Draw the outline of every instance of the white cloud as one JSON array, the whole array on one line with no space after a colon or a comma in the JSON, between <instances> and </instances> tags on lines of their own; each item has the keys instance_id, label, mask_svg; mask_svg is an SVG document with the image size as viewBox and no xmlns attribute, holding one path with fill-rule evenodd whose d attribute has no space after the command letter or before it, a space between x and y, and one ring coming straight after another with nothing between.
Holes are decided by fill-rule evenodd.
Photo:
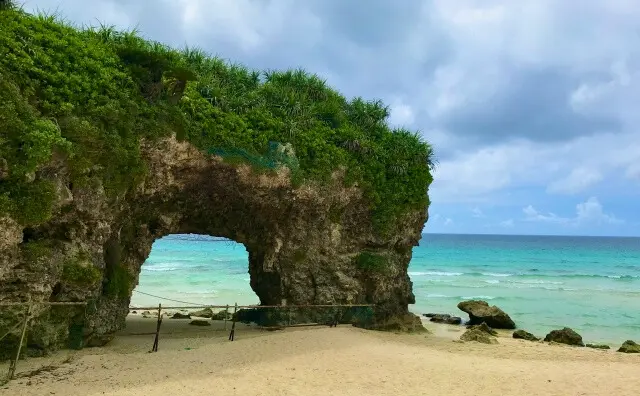
<instances>
[{"instance_id":1,"label":"white cloud","mask_svg":"<svg viewBox=\"0 0 640 396\"><path fill-rule=\"evenodd\" d=\"M476 207L472 209L472 216L475 218L481 218L485 217L484 213L483 212L480 208Z\"/></svg>"},{"instance_id":2,"label":"white cloud","mask_svg":"<svg viewBox=\"0 0 640 396\"><path fill-rule=\"evenodd\" d=\"M499 225L504 228L510 228L514 227L514 220L512 219L507 219L509 220L501 221Z\"/></svg>"},{"instance_id":3,"label":"white cloud","mask_svg":"<svg viewBox=\"0 0 640 396\"><path fill-rule=\"evenodd\" d=\"M598 170L583 168L577 168L573 170L565 177L550 183L547 188L547 192L565 194L573 194L584 191L587 188L599 182L603 179L603 175Z\"/></svg>"},{"instance_id":4,"label":"white cloud","mask_svg":"<svg viewBox=\"0 0 640 396\"><path fill-rule=\"evenodd\" d=\"M390 107L390 115L388 120L391 125L399 127L408 127L414 123L415 117L413 110L410 105L406 104L403 100L396 99Z\"/></svg>"},{"instance_id":5,"label":"white cloud","mask_svg":"<svg viewBox=\"0 0 640 396\"><path fill-rule=\"evenodd\" d=\"M554 223L575 226L586 225L609 224L620 224L625 221L618 219L613 215L605 213L601 204L596 197L590 197L587 201L576 205L576 216L571 218L567 217L562 217L550 212L545 214L537 210L531 205L529 205L523 209L526 221Z\"/></svg>"},{"instance_id":6,"label":"white cloud","mask_svg":"<svg viewBox=\"0 0 640 396\"><path fill-rule=\"evenodd\" d=\"M576 193L595 185L600 181L625 175L631 179L640 174L640 131L623 134L601 134L582 137L556 144L545 144L519 140L461 152L439 163L434 174L434 182L430 192L434 202L479 202L495 200L491 193L497 192L520 186L536 187L552 193ZM573 169L567 176L566 169ZM497 198L505 198L503 194Z\"/></svg>"},{"instance_id":7,"label":"white cloud","mask_svg":"<svg viewBox=\"0 0 640 396\"><path fill-rule=\"evenodd\" d=\"M448 226L453 224L455 222L450 218L446 218L446 220L444 222L444 226Z\"/></svg>"}]
</instances>

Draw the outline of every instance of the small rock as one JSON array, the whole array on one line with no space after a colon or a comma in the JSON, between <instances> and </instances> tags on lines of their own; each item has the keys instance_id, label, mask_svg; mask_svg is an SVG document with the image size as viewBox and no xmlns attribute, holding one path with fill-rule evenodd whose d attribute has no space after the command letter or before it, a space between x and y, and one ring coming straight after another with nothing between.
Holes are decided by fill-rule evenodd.
<instances>
[{"instance_id":1,"label":"small rock","mask_svg":"<svg viewBox=\"0 0 640 396\"><path fill-rule=\"evenodd\" d=\"M209 318L210 318L214 315L212 309L210 308L206 308L193 312L191 312L190 315L198 317Z\"/></svg>"},{"instance_id":2,"label":"small rock","mask_svg":"<svg viewBox=\"0 0 640 396\"><path fill-rule=\"evenodd\" d=\"M494 328L509 329L515 329L516 327L515 323L506 313L496 306L490 306L486 301L478 300L469 300L460 302L457 307L468 314L470 318L469 325L476 325L485 322L490 326Z\"/></svg>"},{"instance_id":3,"label":"small rock","mask_svg":"<svg viewBox=\"0 0 640 396\"><path fill-rule=\"evenodd\" d=\"M610 349L610 347L609 345L601 344L586 344L586 347L596 349L601 349L606 350Z\"/></svg>"},{"instance_id":4,"label":"small rock","mask_svg":"<svg viewBox=\"0 0 640 396\"><path fill-rule=\"evenodd\" d=\"M146 311L142 312L142 315L146 315L150 316L151 314L151 312L149 311Z\"/></svg>"},{"instance_id":5,"label":"small rock","mask_svg":"<svg viewBox=\"0 0 640 396\"><path fill-rule=\"evenodd\" d=\"M431 322L449 324L454 325L458 325L462 323L462 319L459 317L452 316L448 314L430 314L433 316L426 316L429 317Z\"/></svg>"},{"instance_id":6,"label":"small rock","mask_svg":"<svg viewBox=\"0 0 640 396\"><path fill-rule=\"evenodd\" d=\"M471 330L475 330L486 333L493 336L497 336L499 334L489 326L485 323L487 322L481 322L483 323L479 325L475 325L467 326L467 329Z\"/></svg>"},{"instance_id":7,"label":"small rock","mask_svg":"<svg viewBox=\"0 0 640 396\"><path fill-rule=\"evenodd\" d=\"M133 310L135 311L131 311L132 314L137 314L137 311Z\"/></svg>"},{"instance_id":8,"label":"small rock","mask_svg":"<svg viewBox=\"0 0 640 396\"><path fill-rule=\"evenodd\" d=\"M513 334L513 338L516 339L522 339L530 341L539 341L539 338L528 332L524 330L515 330Z\"/></svg>"},{"instance_id":9,"label":"small rock","mask_svg":"<svg viewBox=\"0 0 640 396\"><path fill-rule=\"evenodd\" d=\"M425 317L426 317L430 318L435 316L440 314L432 313L427 313L422 315Z\"/></svg>"},{"instance_id":10,"label":"small rock","mask_svg":"<svg viewBox=\"0 0 640 396\"><path fill-rule=\"evenodd\" d=\"M472 328L468 330L460 336L460 341L474 341L486 344L496 344L499 342L495 338L488 333L482 330L478 327Z\"/></svg>"},{"instance_id":11,"label":"small rock","mask_svg":"<svg viewBox=\"0 0 640 396\"><path fill-rule=\"evenodd\" d=\"M554 330L547 334L544 341L549 342L554 342L568 345L585 347L581 336L573 330L565 326L562 330Z\"/></svg>"},{"instance_id":12,"label":"small rock","mask_svg":"<svg viewBox=\"0 0 640 396\"><path fill-rule=\"evenodd\" d=\"M226 310L222 310L212 316L212 319L215 320L231 320L233 315L227 311Z\"/></svg>"},{"instance_id":13,"label":"small rock","mask_svg":"<svg viewBox=\"0 0 640 396\"><path fill-rule=\"evenodd\" d=\"M189 314L185 314L178 312L177 312L173 314L172 319L191 319L191 317Z\"/></svg>"},{"instance_id":14,"label":"small rock","mask_svg":"<svg viewBox=\"0 0 640 396\"><path fill-rule=\"evenodd\" d=\"M626 340L621 346L618 350L618 352L627 353L640 353L640 345L635 342L631 340Z\"/></svg>"},{"instance_id":15,"label":"small rock","mask_svg":"<svg viewBox=\"0 0 640 396\"><path fill-rule=\"evenodd\" d=\"M193 320L189 323L190 325L199 326L211 326L211 323L208 321L206 320L196 319L194 320Z\"/></svg>"}]
</instances>

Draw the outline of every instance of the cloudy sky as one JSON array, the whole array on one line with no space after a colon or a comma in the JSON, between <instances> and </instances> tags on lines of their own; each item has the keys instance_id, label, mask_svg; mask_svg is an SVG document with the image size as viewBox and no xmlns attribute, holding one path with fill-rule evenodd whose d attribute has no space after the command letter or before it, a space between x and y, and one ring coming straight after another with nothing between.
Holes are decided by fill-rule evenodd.
<instances>
[{"instance_id":1,"label":"cloudy sky","mask_svg":"<svg viewBox=\"0 0 640 396\"><path fill-rule=\"evenodd\" d=\"M430 193L433 203L425 232L458 233L609 235L640 235L640 113L634 110L640 103L640 4L633 0L138 0L26 0L25 9L55 11L76 24L111 24L126 29L137 27L144 36L176 46L197 46L219 56L259 69L302 67L320 75L346 95L382 99L392 107L391 123L420 131L435 148L439 163Z\"/></svg>"}]
</instances>

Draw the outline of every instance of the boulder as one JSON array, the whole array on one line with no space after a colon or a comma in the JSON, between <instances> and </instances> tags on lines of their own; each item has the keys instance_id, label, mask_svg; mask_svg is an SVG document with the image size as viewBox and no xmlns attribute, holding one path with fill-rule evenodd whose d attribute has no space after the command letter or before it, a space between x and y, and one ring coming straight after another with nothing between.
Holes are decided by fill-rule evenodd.
<instances>
[{"instance_id":1,"label":"boulder","mask_svg":"<svg viewBox=\"0 0 640 396\"><path fill-rule=\"evenodd\" d=\"M188 314L184 314L180 312L177 312L172 315L174 316L171 316L171 319L191 319L191 316Z\"/></svg>"},{"instance_id":2,"label":"boulder","mask_svg":"<svg viewBox=\"0 0 640 396\"><path fill-rule=\"evenodd\" d=\"M455 325L459 325L462 323L462 319L459 317L452 316L448 314L426 314L423 316L430 317L431 322L448 324ZM427 315L431 315L432 316L427 316Z\"/></svg>"},{"instance_id":3,"label":"boulder","mask_svg":"<svg viewBox=\"0 0 640 396\"><path fill-rule=\"evenodd\" d=\"M631 340L626 340L621 346L618 350L618 352L627 353L640 353L640 345L635 342Z\"/></svg>"},{"instance_id":4,"label":"boulder","mask_svg":"<svg viewBox=\"0 0 640 396\"><path fill-rule=\"evenodd\" d=\"M209 321L200 319L196 319L194 320L193 320L189 323L190 325L199 326L211 326L211 324Z\"/></svg>"},{"instance_id":5,"label":"boulder","mask_svg":"<svg viewBox=\"0 0 640 396\"><path fill-rule=\"evenodd\" d=\"M513 334L513 338L516 339L521 339L531 341L539 341L539 338L532 334L524 330L515 330Z\"/></svg>"},{"instance_id":6,"label":"boulder","mask_svg":"<svg viewBox=\"0 0 640 396\"><path fill-rule=\"evenodd\" d=\"M190 313L191 316L207 318L212 318L214 314L211 308L206 308L196 311Z\"/></svg>"},{"instance_id":7,"label":"boulder","mask_svg":"<svg viewBox=\"0 0 640 396\"><path fill-rule=\"evenodd\" d=\"M212 315L212 319L215 320L231 320L233 316L231 313L226 311L227 310L222 310L217 313Z\"/></svg>"},{"instance_id":8,"label":"boulder","mask_svg":"<svg viewBox=\"0 0 640 396\"><path fill-rule=\"evenodd\" d=\"M605 344L586 344L586 347L594 349L599 349L606 350L610 349L610 346Z\"/></svg>"},{"instance_id":9,"label":"boulder","mask_svg":"<svg viewBox=\"0 0 640 396\"><path fill-rule=\"evenodd\" d=\"M486 301L478 300L461 301L457 306L458 308L468 314L470 318L469 325L476 325L484 322L488 325L494 328L509 329L515 329L516 327L515 323L506 313L496 306L490 306Z\"/></svg>"},{"instance_id":10,"label":"boulder","mask_svg":"<svg viewBox=\"0 0 640 396\"><path fill-rule=\"evenodd\" d=\"M479 325L473 325L467 326L467 329L472 330L476 330L481 331L493 336L497 336L499 334L484 322Z\"/></svg>"},{"instance_id":11,"label":"boulder","mask_svg":"<svg viewBox=\"0 0 640 396\"><path fill-rule=\"evenodd\" d=\"M558 330L554 330L547 334L544 341L549 342L553 342L565 344L574 346L578 346L585 347L581 336L576 332L568 327L564 327L563 329Z\"/></svg>"},{"instance_id":12,"label":"boulder","mask_svg":"<svg viewBox=\"0 0 640 396\"><path fill-rule=\"evenodd\" d=\"M490 334L476 327L469 329L464 333L460 336L460 340L465 342L470 341L474 341L486 344L496 344L498 343L497 339Z\"/></svg>"}]
</instances>

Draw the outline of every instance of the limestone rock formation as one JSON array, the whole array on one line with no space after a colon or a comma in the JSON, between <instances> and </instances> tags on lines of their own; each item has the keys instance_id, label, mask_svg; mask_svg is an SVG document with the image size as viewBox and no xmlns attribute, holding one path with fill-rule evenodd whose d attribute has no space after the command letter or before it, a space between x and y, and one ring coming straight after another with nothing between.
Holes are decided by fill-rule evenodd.
<instances>
[{"instance_id":1,"label":"limestone rock formation","mask_svg":"<svg viewBox=\"0 0 640 396\"><path fill-rule=\"evenodd\" d=\"M250 286L264 305L372 304L372 316L361 327L378 329L423 330L420 320L407 309L415 300L407 268L428 216L428 189L431 182L432 148L416 134L387 125L388 110L379 102L345 98L316 77L300 71L271 72L269 84L261 82L260 73L233 68L207 56L192 56L136 38L124 40L116 31L108 37L31 16L19 10L0 10L0 44L19 49L14 58L0 57L0 287L0 302L87 302L86 307L38 305L28 330L27 353L67 345L71 335L89 345L99 344L124 327L132 293L154 241L167 235L190 233L224 237L246 246ZM0 308L0 329L10 329L18 322L26 307ZM13 352L19 335L12 334L0 341L0 359Z\"/></svg>"},{"instance_id":2,"label":"limestone rock formation","mask_svg":"<svg viewBox=\"0 0 640 396\"><path fill-rule=\"evenodd\" d=\"M640 344L637 343L631 340L626 340L621 346L618 350L618 352L627 353L640 353Z\"/></svg>"},{"instance_id":3,"label":"limestone rock formation","mask_svg":"<svg viewBox=\"0 0 640 396\"><path fill-rule=\"evenodd\" d=\"M539 341L539 338L532 334L524 330L520 329L513 332L513 335L512 335L514 339L521 339L531 341Z\"/></svg>"},{"instance_id":4,"label":"limestone rock formation","mask_svg":"<svg viewBox=\"0 0 640 396\"><path fill-rule=\"evenodd\" d=\"M459 317L453 316L449 314L437 314L432 313L428 314L424 314L425 317L429 317L431 322L449 324L454 325L458 325L462 323L462 319Z\"/></svg>"},{"instance_id":5,"label":"limestone rock formation","mask_svg":"<svg viewBox=\"0 0 640 396\"><path fill-rule=\"evenodd\" d=\"M496 306L490 306L486 301L478 300L461 301L457 306L459 309L469 314L470 319L469 324L474 325L485 322L490 326L494 328L507 329L515 329L516 327L515 323L506 313Z\"/></svg>"},{"instance_id":6,"label":"limestone rock formation","mask_svg":"<svg viewBox=\"0 0 640 396\"><path fill-rule=\"evenodd\" d=\"M28 295L35 301L91 301L87 311L84 336L86 340L123 329L132 291L137 284L141 267L148 256L155 240L169 234L192 233L226 237L244 244L249 253L250 284L262 303L270 305L291 304L374 303L382 325L393 317L410 317L407 305L415 302L407 269L412 246L417 245L426 216L425 212L410 214L389 236L381 237L363 219L367 218L366 205L358 188L344 188L337 180L333 189L321 189L310 186L293 190L289 185L286 172L269 177L252 173L248 166L231 167L215 157L210 158L189 144L168 139L156 144L143 147L149 170L146 181L126 200L114 207L108 203L102 189L88 186L75 186L69 191L73 199L51 221L34 228L23 228L10 218L0 218L0 301L26 301ZM73 309L43 308L39 321L55 315L55 322L47 325L46 336L30 328L30 344L46 347L66 344L68 320L83 320L83 309ZM385 258L387 265L384 271L371 271L360 267L353 261L363 252L372 252ZM66 279L63 269L70 264L96 272L97 279ZM68 183L64 165L59 165L56 182L65 187ZM330 207L341 209L341 223L335 223L330 217ZM6 318L7 325L14 323L21 313L14 309ZM416 317L410 326L420 326Z\"/></svg>"},{"instance_id":7,"label":"limestone rock formation","mask_svg":"<svg viewBox=\"0 0 640 396\"><path fill-rule=\"evenodd\" d=\"M553 342L565 344L574 346L578 346L585 347L581 336L576 332L570 328L564 327L563 329L551 331L544 339L544 341L549 342Z\"/></svg>"}]
</instances>

